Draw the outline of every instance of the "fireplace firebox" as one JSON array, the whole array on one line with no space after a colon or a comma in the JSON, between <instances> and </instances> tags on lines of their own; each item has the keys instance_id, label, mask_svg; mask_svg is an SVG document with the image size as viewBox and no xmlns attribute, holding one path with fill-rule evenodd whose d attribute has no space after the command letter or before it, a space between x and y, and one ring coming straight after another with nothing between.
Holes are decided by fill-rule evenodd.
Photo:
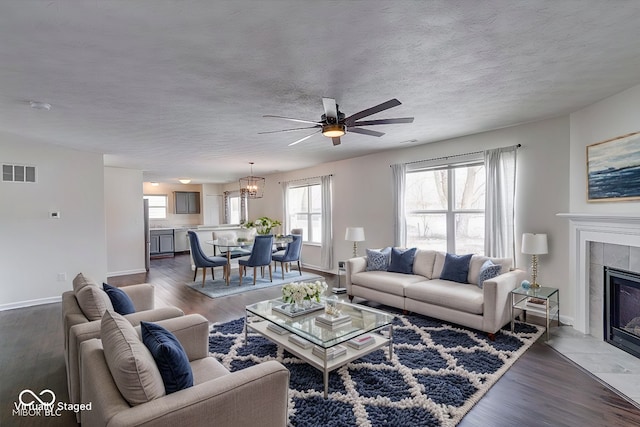
<instances>
[{"instance_id":1,"label":"fireplace firebox","mask_svg":"<svg viewBox=\"0 0 640 427\"><path fill-rule=\"evenodd\" d=\"M605 341L635 356L640 358L640 274L608 267L604 267L605 299L604 332Z\"/></svg>"}]
</instances>

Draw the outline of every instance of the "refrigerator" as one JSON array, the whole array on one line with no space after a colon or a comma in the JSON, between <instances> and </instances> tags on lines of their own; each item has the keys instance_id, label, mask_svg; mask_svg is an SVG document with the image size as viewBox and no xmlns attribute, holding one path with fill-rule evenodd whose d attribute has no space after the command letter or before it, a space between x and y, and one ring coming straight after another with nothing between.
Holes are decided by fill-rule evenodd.
<instances>
[{"instance_id":1,"label":"refrigerator","mask_svg":"<svg viewBox=\"0 0 640 427\"><path fill-rule=\"evenodd\" d=\"M143 199L143 214L144 222L143 220L144 228L144 233L145 267L146 271L148 272L150 268L150 244L151 244L150 240L149 219L149 202L147 199Z\"/></svg>"}]
</instances>

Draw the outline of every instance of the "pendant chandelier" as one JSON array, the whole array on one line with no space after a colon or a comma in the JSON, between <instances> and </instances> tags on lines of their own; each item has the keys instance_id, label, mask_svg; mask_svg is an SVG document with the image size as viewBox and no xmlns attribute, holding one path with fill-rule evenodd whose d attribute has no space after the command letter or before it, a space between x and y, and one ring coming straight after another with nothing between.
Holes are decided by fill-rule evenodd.
<instances>
[{"instance_id":1,"label":"pendant chandelier","mask_svg":"<svg viewBox=\"0 0 640 427\"><path fill-rule=\"evenodd\" d=\"M266 181L264 177L253 176L253 169L252 169L254 162L248 162L251 166L251 172L249 176L245 177L239 179L240 191L245 194L247 198L254 199L261 198L263 197L265 182Z\"/></svg>"}]
</instances>

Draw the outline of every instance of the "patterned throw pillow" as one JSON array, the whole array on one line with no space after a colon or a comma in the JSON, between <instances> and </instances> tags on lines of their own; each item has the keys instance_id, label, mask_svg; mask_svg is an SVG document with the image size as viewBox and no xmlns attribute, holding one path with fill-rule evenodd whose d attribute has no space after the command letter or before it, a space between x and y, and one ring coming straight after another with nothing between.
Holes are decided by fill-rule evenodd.
<instances>
[{"instance_id":1,"label":"patterned throw pillow","mask_svg":"<svg viewBox=\"0 0 640 427\"><path fill-rule=\"evenodd\" d=\"M503 266L494 264L491 260L488 260L482 265L478 279L478 286L483 289L483 284L485 280L489 280L499 275Z\"/></svg>"},{"instance_id":2,"label":"patterned throw pillow","mask_svg":"<svg viewBox=\"0 0 640 427\"><path fill-rule=\"evenodd\" d=\"M470 261L473 254L463 255L456 255L447 253L440 279L454 281L460 283L467 283L468 274Z\"/></svg>"},{"instance_id":3,"label":"patterned throw pillow","mask_svg":"<svg viewBox=\"0 0 640 427\"><path fill-rule=\"evenodd\" d=\"M403 250L396 248L392 248L391 255L391 259L389 267L387 271L391 272L395 272L407 274L413 274L413 264L417 248L414 248Z\"/></svg>"},{"instance_id":4,"label":"patterned throw pillow","mask_svg":"<svg viewBox=\"0 0 640 427\"><path fill-rule=\"evenodd\" d=\"M391 247L387 247L379 251L378 250L366 249L367 257L367 262L366 271L387 271L390 262L391 252Z\"/></svg>"}]
</instances>

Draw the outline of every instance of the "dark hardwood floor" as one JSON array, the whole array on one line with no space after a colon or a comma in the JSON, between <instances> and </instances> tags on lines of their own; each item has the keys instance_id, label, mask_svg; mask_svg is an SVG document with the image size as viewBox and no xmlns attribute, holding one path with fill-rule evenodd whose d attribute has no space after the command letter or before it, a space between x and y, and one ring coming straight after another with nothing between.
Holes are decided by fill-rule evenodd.
<instances>
[{"instance_id":1,"label":"dark hardwood floor","mask_svg":"<svg viewBox=\"0 0 640 427\"><path fill-rule=\"evenodd\" d=\"M534 344L469 412L458 426L505 426L640 426L640 409L620 396L541 341ZM0 426L76 426L72 412L63 412L60 418L33 417L27 418L12 416L13 406L22 390L30 389L37 393L48 388L55 393L58 402L68 402L63 349L63 338L60 303L0 312L0 383ZM187 255L152 260L150 273L109 278L109 284L123 286L144 282L154 283L156 290L156 306L175 305L187 313L200 313L212 322L223 322L243 316L245 306L251 303L280 296L280 288L257 290L214 300L188 288L184 283L191 281L193 276ZM327 283L331 286L338 283L335 275L325 275Z\"/></svg>"}]
</instances>

